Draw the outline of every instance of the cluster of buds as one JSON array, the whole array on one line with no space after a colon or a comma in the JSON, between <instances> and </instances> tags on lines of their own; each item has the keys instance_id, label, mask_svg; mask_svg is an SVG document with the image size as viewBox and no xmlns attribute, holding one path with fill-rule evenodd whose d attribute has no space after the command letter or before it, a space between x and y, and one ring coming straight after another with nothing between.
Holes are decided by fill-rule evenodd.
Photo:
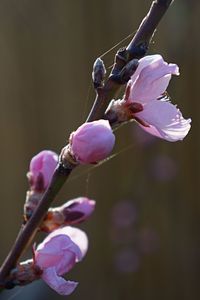
<instances>
[{"instance_id":1,"label":"cluster of buds","mask_svg":"<svg viewBox=\"0 0 200 300\"><path fill-rule=\"evenodd\" d=\"M33 248L33 258L19 264L12 270L7 279L5 285L6 288L11 288L17 285L24 285L41 278L53 289L61 295L68 295L75 289L78 283L73 281L66 281L62 276L72 269L76 263L82 260L87 251L88 245L88 240L86 235L82 230L69 226L75 225L84 221L93 213L95 206L95 201L83 196L69 201L59 207L49 208L43 221L38 229L49 234L40 245ZM24 223L27 223L33 214L36 208L40 203L42 197L51 181L55 169L58 163L58 155L54 152L45 150L33 157L30 163L29 171L27 175L30 187L27 192L26 201L24 207ZM109 122L105 121L106 125Z\"/></svg>"},{"instance_id":2,"label":"cluster of buds","mask_svg":"<svg viewBox=\"0 0 200 300\"><path fill-rule=\"evenodd\" d=\"M43 220L38 229L49 234L45 240L33 250L33 259L17 265L10 274L6 284L8 286L23 285L31 282L37 279L41 278L53 289L62 295L69 295L75 288L78 282L67 281L61 276L65 274L78 262L84 257L87 251L88 243L87 237L85 233L79 229L70 227L70 225L74 225L84 221L91 215L95 207L95 201L83 196L69 201L59 207L49 208ZM115 142L115 138L108 120L99 120L93 122L83 123L75 132L71 133L69 140L69 144L62 150L60 158L60 163L64 164L95 164L104 159L111 153ZM59 161L58 155L51 151L43 151L32 158L27 176L29 182L30 188L27 192L24 208L24 225L28 222L42 198L51 181L55 169Z\"/></svg>"}]
</instances>

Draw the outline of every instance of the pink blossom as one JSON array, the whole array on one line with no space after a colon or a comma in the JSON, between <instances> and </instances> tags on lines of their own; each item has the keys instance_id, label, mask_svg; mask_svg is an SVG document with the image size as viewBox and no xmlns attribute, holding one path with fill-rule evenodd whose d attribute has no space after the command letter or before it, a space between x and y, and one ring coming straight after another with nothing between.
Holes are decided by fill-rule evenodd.
<instances>
[{"instance_id":1,"label":"pink blossom","mask_svg":"<svg viewBox=\"0 0 200 300\"><path fill-rule=\"evenodd\" d=\"M50 182L53 175L54 169L55 169L58 162L58 156L55 152L47 150L44 150L39 153L35 156L33 157L30 163L29 173L27 174L31 187L32 190L39 191L43 191L46 189Z\"/></svg>"},{"instance_id":2,"label":"pink blossom","mask_svg":"<svg viewBox=\"0 0 200 300\"><path fill-rule=\"evenodd\" d=\"M111 152L113 148L115 141L115 137L109 124L108 120L98 120L91 122L85 123L79 127L76 131L71 134L70 138L70 142L72 153L75 157L77 161L78 161L82 164L95 163L101 160L106 158Z\"/></svg>"},{"instance_id":3,"label":"pink blossom","mask_svg":"<svg viewBox=\"0 0 200 300\"><path fill-rule=\"evenodd\" d=\"M191 125L190 126L191 119L184 119L179 109L169 101L168 97L164 94L168 85L172 75L179 75L179 70L176 64L167 64L160 55L151 55L140 59L138 68L131 78L127 86L126 94L124 100L127 106L129 106L132 111L134 117L142 128L149 133L160 138L170 141L182 140L187 134L190 129Z\"/></svg>"},{"instance_id":4,"label":"pink blossom","mask_svg":"<svg viewBox=\"0 0 200 300\"><path fill-rule=\"evenodd\" d=\"M88 241L87 237L85 233L79 229L70 227L68 226L54 231L50 234L47 237L42 243L38 245L37 249L35 251L35 265L39 267L43 271L41 276L44 281L53 289L57 292L62 295L68 295L72 293L76 287L78 283L73 281L67 281L61 276L65 274L72 269L75 264L76 263L82 260L87 251L88 245Z\"/></svg>"},{"instance_id":5,"label":"pink blossom","mask_svg":"<svg viewBox=\"0 0 200 300\"><path fill-rule=\"evenodd\" d=\"M65 222L69 222L69 224L76 224L81 222L87 219L93 212L95 208L95 201L93 200L91 200L86 197L80 197L69 201L65 204L60 207L60 211L63 211L63 214L65 218Z\"/></svg>"}]
</instances>

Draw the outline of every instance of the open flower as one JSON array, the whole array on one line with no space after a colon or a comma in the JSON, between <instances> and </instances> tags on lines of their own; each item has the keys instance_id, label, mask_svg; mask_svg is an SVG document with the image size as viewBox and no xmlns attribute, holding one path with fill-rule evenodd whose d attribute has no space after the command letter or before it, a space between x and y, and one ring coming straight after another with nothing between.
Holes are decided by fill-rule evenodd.
<instances>
[{"instance_id":1,"label":"open flower","mask_svg":"<svg viewBox=\"0 0 200 300\"><path fill-rule=\"evenodd\" d=\"M87 122L81 125L76 131L71 134L70 139L70 143L72 155L76 158L76 160L82 164L95 163L106 158L111 152L113 148L115 141L115 137L109 124L108 120L98 120L91 122Z\"/></svg>"},{"instance_id":2,"label":"open flower","mask_svg":"<svg viewBox=\"0 0 200 300\"><path fill-rule=\"evenodd\" d=\"M28 174L27 174L32 191L33 190L37 192L42 192L46 189L50 182L53 175L54 169L55 169L58 162L58 156L55 152L47 150L44 150L39 153L32 158L31 160Z\"/></svg>"},{"instance_id":3,"label":"open flower","mask_svg":"<svg viewBox=\"0 0 200 300\"><path fill-rule=\"evenodd\" d=\"M53 289L57 292L62 295L68 295L72 293L76 287L78 283L73 281L67 281L61 276L65 274L72 269L76 263L82 260L87 251L88 245L88 241L87 237L85 233L79 229L67 226L60 229L54 231L39 245L35 251L35 258L34 256L35 265L39 267L42 271L42 279Z\"/></svg>"},{"instance_id":4,"label":"open flower","mask_svg":"<svg viewBox=\"0 0 200 300\"><path fill-rule=\"evenodd\" d=\"M131 112L132 116L139 124L143 129L151 134L163 139L173 142L178 140L182 140L187 134L190 129L190 125L191 119L184 119L179 109L171 103L165 93L167 87L172 75L179 75L179 70L176 64L167 64L160 55L151 55L140 59L138 68L132 76L130 81L128 83L125 96L123 102L124 106L128 107Z\"/></svg>"}]
</instances>

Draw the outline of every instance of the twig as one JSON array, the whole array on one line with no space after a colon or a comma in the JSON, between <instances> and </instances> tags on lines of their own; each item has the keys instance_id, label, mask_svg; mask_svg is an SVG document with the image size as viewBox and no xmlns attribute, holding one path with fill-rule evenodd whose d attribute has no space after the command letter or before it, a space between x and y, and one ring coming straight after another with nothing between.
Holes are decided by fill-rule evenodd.
<instances>
[{"instance_id":1,"label":"twig","mask_svg":"<svg viewBox=\"0 0 200 300\"><path fill-rule=\"evenodd\" d=\"M125 66L135 58L141 58L146 54L150 42L156 28L161 19L167 10L172 1L173 0L158 0L153 2L149 12L141 24L133 39L130 43L127 48L119 51L116 55L115 63L110 75L103 87L98 88L95 102L89 115L86 121L91 121L102 118L107 107L110 101L113 99L120 88L128 79L123 71ZM29 243L33 238L42 220L55 197L67 179L75 165L70 165L66 168L60 163L55 171L51 182L41 201L32 216L24 227L20 232L10 252L2 265L0 272L0 286L3 286L4 280L11 270L17 263L18 260ZM126 69L130 72L130 68Z\"/></svg>"}]
</instances>

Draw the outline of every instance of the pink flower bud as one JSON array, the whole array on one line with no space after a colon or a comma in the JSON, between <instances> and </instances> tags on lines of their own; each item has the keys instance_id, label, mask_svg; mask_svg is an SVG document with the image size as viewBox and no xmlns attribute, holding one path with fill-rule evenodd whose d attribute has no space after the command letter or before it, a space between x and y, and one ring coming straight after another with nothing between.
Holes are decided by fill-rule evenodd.
<instances>
[{"instance_id":1,"label":"pink flower bud","mask_svg":"<svg viewBox=\"0 0 200 300\"><path fill-rule=\"evenodd\" d=\"M184 119L179 109L169 101L169 99L165 93L167 87L170 81L172 75L179 75L179 67L175 64L167 64L160 55L150 55L152 56L147 56L139 60L139 65L128 84L127 87L125 96L121 103L128 107L132 114L132 118L134 118L144 130L153 135L172 142L183 139L189 132L191 125L190 126L191 119Z\"/></svg>"},{"instance_id":2,"label":"pink flower bud","mask_svg":"<svg viewBox=\"0 0 200 300\"><path fill-rule=\"evenodd\" d=\"M71 224L76 224L81 222L87 219L93 212L95 208L95 201L93 200L91 200L85 197L80 197L69 201L61 207L62 210L65 217L65 222L69 222Z\"/></svg>"},{"instance_id":3,"label":"pink flower bud","mask_svg":"<svg viewBox=\"0 0 200 300\"><path fill-rule=\"evenodd\" d=\"M31 189L35 191L42 192L46 189L50 182L52 178L54 170L55 169L58 162L58 156L55 152L47 150L43 150L31 159L29 172L27 175L30 183Z\"/></svg>"},{"instance_id":4,"label":"pink flower bud","mask_svg":"<svg viewBox=\"0 0 200 300\"><path fill-rule=\"evenodd\" d=\"M35 265L39 267L43 271L41 276L44 281L53 289L57 292L62 295L68 295L72 293L76 287L78 283L73 281L67 281L63 278L61 276L65 274L72 269L75 264L76 263L82 260L87 251L88 245L88 241L87 237L85 233L79 229L67 226L56 230L49 235L47 237L42 243L38 245L37 249L35 251L35 258L34 256Z\"/></svg>"},{"instance_id":5,"label":"pink flower bud","mask_svg":"<svg viewBox=\"0 0 200 300\"><path fill-rule=\"evenodd\" d=\"M85 123L79 127L76 131L71 134L70 139L71 150L77 161L78 161L82 164L95 163L106 158L111 152L113 148L115 141L115 137L109 124L108 120L99 120L91 122Z\"/></svg>"},{"instance_id":6,"label":"pink flower bud","mask_svg":"<svg viewBox=\"0 0 200 300\"><path fill-rule=\"evenodd\" d=\"M93 212L95 207L95 201L89 199L85 197L81 197L74 199L67 202L63 205L59 207L51 208L49 209L47 214L43 222L40 227L40 231L50 232L62 226L70 225L72 224L76 224L86 220Z\"/></svg>"}]
</instances>

